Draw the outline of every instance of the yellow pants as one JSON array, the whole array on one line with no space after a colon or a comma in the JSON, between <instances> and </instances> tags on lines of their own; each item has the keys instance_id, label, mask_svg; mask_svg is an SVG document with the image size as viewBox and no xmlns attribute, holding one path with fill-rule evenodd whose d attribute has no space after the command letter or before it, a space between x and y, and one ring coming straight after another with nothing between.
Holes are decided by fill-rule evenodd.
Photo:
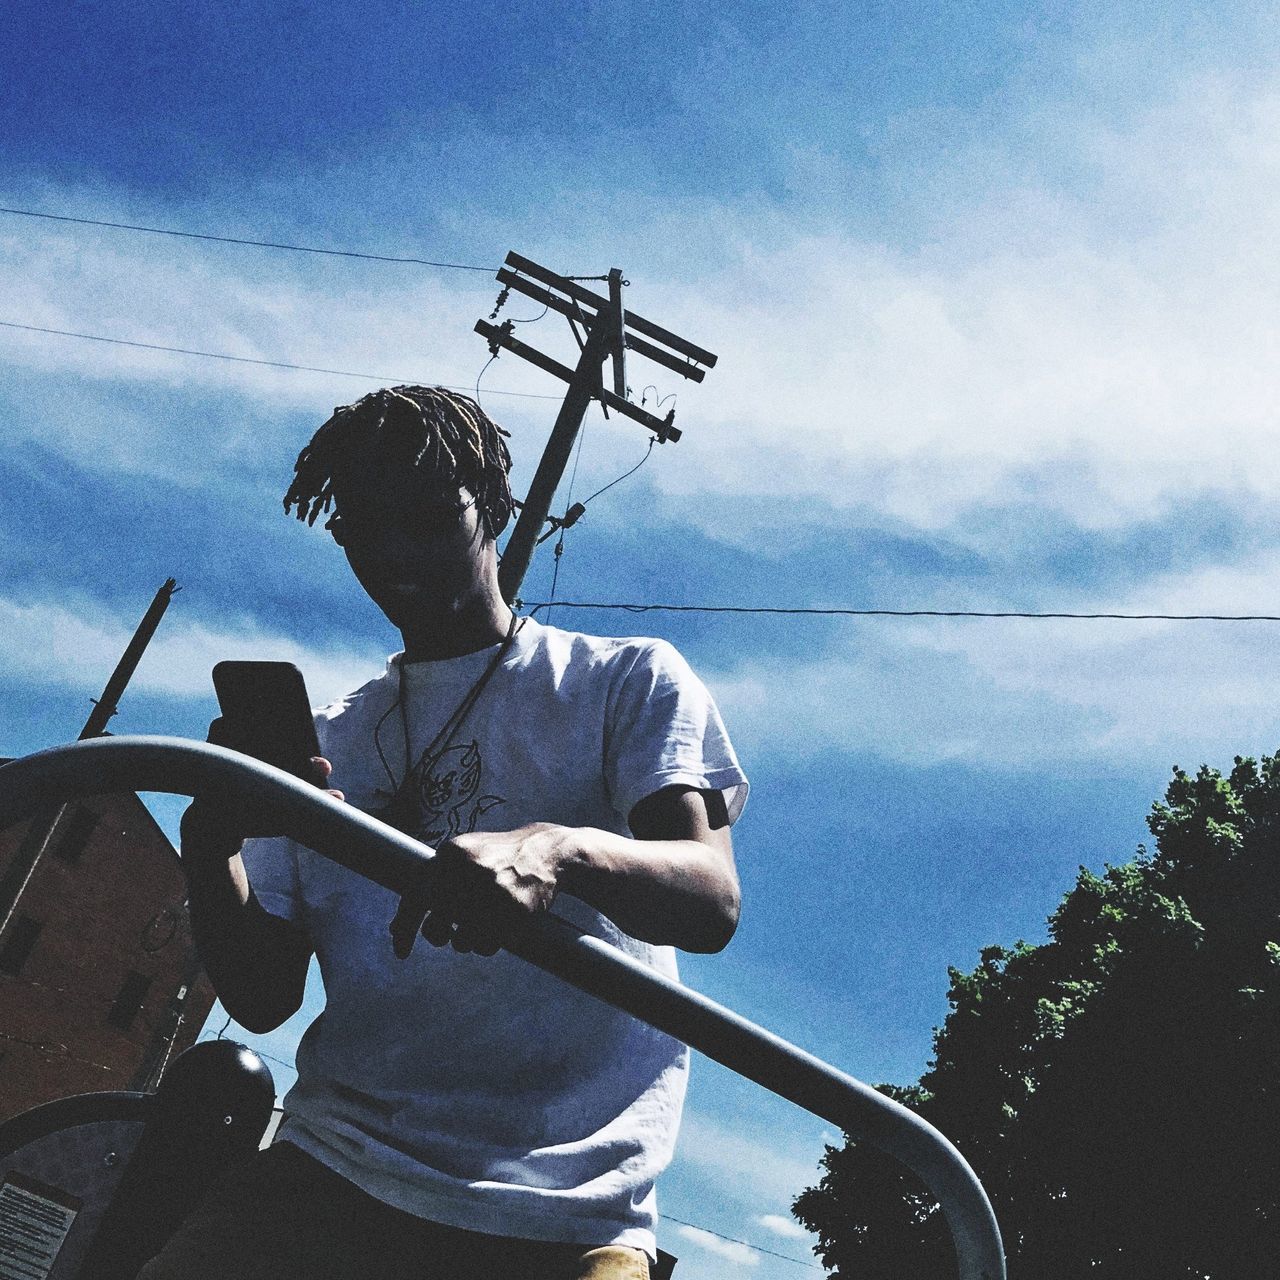
<instances>
[{"instance_id":1,"label":"yellow pants","mask_svg":"<svg viewBox=\"0 0 1280 1280\"><path fill-rule=\"evenodd\" d=\"M360 1190L296 1147L282 1141L258 1155L250 1165L210 1194L139 1274L138 1280L585 1280L649 1280L648 1258L641 1250L618 1246L596 1247L495 1237L435 1224L387 1206Z\"/></svg>"}]
</instances>

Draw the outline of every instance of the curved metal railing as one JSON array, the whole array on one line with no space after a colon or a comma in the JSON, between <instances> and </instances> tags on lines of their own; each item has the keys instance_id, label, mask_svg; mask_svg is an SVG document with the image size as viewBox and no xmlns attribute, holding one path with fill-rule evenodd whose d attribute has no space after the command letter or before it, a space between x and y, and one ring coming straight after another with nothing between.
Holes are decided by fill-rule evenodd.
<instances>
[{"instance_id":1,"label":"curved metal railing","mask_svg":"<svg viewBox=\"0 0 1280 1280\"><path fill-rule=\"evenodd\" d=\"M514 954L659 1029L900 1161L919 1177L941 1204L954 1241L961 1280L1005 1280L1002 1240L989 1200L974 1172L949 1140L918 1115L828 1064L552 915L532 919L508 947ZM81 741L15 760L0 768L0 828L76 796L127 790L192 795L201 790L233 791L249 802L269 807L296 841L399 894L420 887L432 850L399 831L276 768L227 749L183 739L163 737L114 737Z\"/></svg>"}]
</instances>

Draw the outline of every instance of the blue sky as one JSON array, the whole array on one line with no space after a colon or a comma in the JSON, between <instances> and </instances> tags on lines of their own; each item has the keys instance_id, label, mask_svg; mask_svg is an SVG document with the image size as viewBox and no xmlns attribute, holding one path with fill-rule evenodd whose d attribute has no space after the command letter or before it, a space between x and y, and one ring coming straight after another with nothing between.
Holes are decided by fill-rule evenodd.
<instances>
[{"instance_id":1,"label":"blue sky","mask_svg":"<svg viewBox=\"0 0 1280 1280\"><path fill-rule=\"evenodd\" d=\"M632 362L632 385L676 393L683 437L594 504L566 542L558 599L793 606L1280 613L1280 475L1275 440L1280 283L1272 242L1280 200L1280 29L1265 5L1075 4L526 4L432 10L420 5L53 6L19 1L0 15L0 205L50 213L496 267L510 247L569 274L625 269L629 306L721 355L702 387ZM716 693L754 783L737 839L746 903L740 933L724 956L689 960L686 980L864 1079L909 1081L925 1067L952 965L971 968L982 945L1035 938L1078 867L1130 857L1171 769L1276 748L1274 628L1266 624L783 618L556 611L553 621L594 631L659 633L679 644ZM278 503L296 452L320 420L378 383L172 355L0 328L1 465L3 752L16 755L72 738L155 589L170 574L183 585L113 728L200 736L213 707L208 668L223 656L290 657L318 699L338 694L378 666L395 641L323 535L284 519ZM0 214L0 321L470 387L488 356L471 325L493 308L492 277L181 240ZM803 1259L809 1248L778 1217L816 1171L824 1126L706 1063L698 1064L684 1141L662 1205L673 1217ZM483 402L512 429L518 489L527 483L557 407L551 379L506 355L484 373ZM684 1278L798 1276L802 1267L664 1223ZM585 497L643 457L643 429L590 417L574 496ZM564 359L572 339L551 317L520 335ZM546 600L552 564L544 553L523 594ZM261 1042L288 1060L296 1027ZM171 831L179 805L155 801Z\"/></svg>"}]
</instances>

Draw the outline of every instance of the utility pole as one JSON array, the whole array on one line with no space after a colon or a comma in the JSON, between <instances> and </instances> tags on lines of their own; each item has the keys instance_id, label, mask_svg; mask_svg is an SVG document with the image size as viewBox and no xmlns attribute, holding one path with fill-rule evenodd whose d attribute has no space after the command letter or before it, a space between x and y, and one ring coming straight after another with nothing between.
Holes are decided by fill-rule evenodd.
<instances>
[{"instance_id":1,"label":"utility pole","mask_svg":"<svg viewBox=\"0 0 1280 1280\"><path fill-rule=\"evenodd\" d=\"M580 347L580 358L573 370L514 337L512 320L499 325L483 320L476 321L475 331L487 339L493 355L505 348L568 384L567 392L499 566L499 586L508 604L516 598L591 400L599 401L607 417L610 409L647 427L660 443L676 442L682 433L673 426L674 408L662 419L628 400L625 355L628 349L698 383L716 362L717 356L624 308L621 292L626 283L619 268L609 270L606 297L511 251L495 277L505 287L499 304L513 289L567 318ZM603 386L604 361L612 360L612 391ZM570 511L559 524L573 524Z\"/></svg>"},{"instance_id":2,"label":"utility pole","mask_svg":"<svg viewBox=\"0 0 1280 1280\"><path fill-rule=\"evenodd\" d=\"M169 578L159 589L102 693L79 736L81 740L103 735L106 730L108 722L118 711L118 701L156 630L174 594L180 589L173 578Z\"/></svg>"},{"instance_id":3,"label":"utility pole","mask_svg":"<svg viewBox=\"0 0 1280 1280\"><path fill-rule=\"evenodd\" d=\"M116 714L119 700L178 587L174 578L168 578L158 591L112 674L79 735L80 739L102 736L110 719ZM49 846L69 806L60 805L37 814L0 880L0 937L4 933L41 857Z\"/></svg>"}]
</instances>

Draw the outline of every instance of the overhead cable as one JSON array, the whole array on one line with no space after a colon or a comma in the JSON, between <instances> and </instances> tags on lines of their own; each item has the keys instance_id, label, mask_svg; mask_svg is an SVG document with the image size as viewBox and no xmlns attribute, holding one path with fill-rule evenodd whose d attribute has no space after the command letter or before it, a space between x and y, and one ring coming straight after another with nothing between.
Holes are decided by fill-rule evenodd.
<instances>
[{"instance_id":1,"label":"overhead cable","mask_svg":"<svg viewBox=\"0 0 1280 1280\"><path fill-rule=\"evenodd\" d=\"M716 614L932 618L1116 620L1133 621L1157 620L1164 621L1280 622L1280 615L1249 615L1097 612L1093 613L1057 611L1053 612L855 608L815 608L803 607L686 605L662 603L635 603L555 601L556 608L609 610L642 613L659 611ZM552 602L521 602L533 614Z\"/></svg>"},{"instance_id":2,"label":"overhead cable","mask_svg":"<svg viewBox=\"0 0 1280 1280\"><path fill-rule=\"evenodd\" d=\"M495 267L422 259L417 257L384 255L348 250L342 250L186 231L55 214L16 208L0 207L0 213L54 221L237 245L399 264L410 264L442 269L448 269L495 274Z\"/></svg>"},{"instance_id":3,"label":"overhead cable","mask_svg":"<svg viewBox=\"0 0 1280 1280\"><path fill-rule=\"evenodd\" d=\"M263 1058L271 1061L297 1074L297 1069L294 1061L286 1060L267 1051L257 1046L245 1046L250 1048L252 1052ZM228 1014L227 1022L213 1039L222 1040L223 1034L232 1020ZM207 1042L210 1038L207 1030L198 1035L197 1042Z\"/></svg>"},{"instance_id":4,"label":"overhead cable","mask_svg":"<svg viewBox=\"0 0 1280 1280\"><path fill-rule=\"evenodd\" d=\"M628 478L641 468L648 460L652 453L654 444L658 442L658 437L655 435L650 437L647 451L637 464L600 488L582 503L583 508L587 506L602 494Z\"/></svg>"},{"instance_id":5,"label":"overhead cable","mask_svg":"<svg viewBox=\"0 0 1280 1280\"><path fill-rule=\"evenodd\" d=\"M695 1223L687 1222L668 1213L660 1212L659 1217L686 1227L714 1236L719 1239L744 1246L754 1251L791 1262L797 1265L821 1271L825 1269L817 1264L769 1249L757 1244L726 1235Z\"/></svg>"},{"instance_id":6,"label":"overhead cable","mask_svg":"<svg viewBox=\"0 0 1280 1280\"><path fill-rule=\"evenodd\" d=\"M353 250L343 250L240 237L235 237L170 229L7 207L0 207L0 213L37 219L229 244L396 264L418 265L432 268L496 274L497 268L490 266L431 260L410 256L385 255ZM574 281L606 281L608 275L568 275L563 278Z\"/></svg>"},{"instance_id":7,"label":"overhead cable","mask_svg":"<svg viewBox=\"0 0 1280 1280\"><path fill-rule=\"evenodd\" d=\"M408 376L376 374L302 365L297 363L246 357L150 343L0 320L0 327L31 332L55 335L135 348L295 371L305 371L383 383L411 383L417 380ZM500 390L487 390L485 394L545 400L559 400L558 396ZM469 387L457 385L445 389L469 392Z\"/></svg>"}]
</instances>

